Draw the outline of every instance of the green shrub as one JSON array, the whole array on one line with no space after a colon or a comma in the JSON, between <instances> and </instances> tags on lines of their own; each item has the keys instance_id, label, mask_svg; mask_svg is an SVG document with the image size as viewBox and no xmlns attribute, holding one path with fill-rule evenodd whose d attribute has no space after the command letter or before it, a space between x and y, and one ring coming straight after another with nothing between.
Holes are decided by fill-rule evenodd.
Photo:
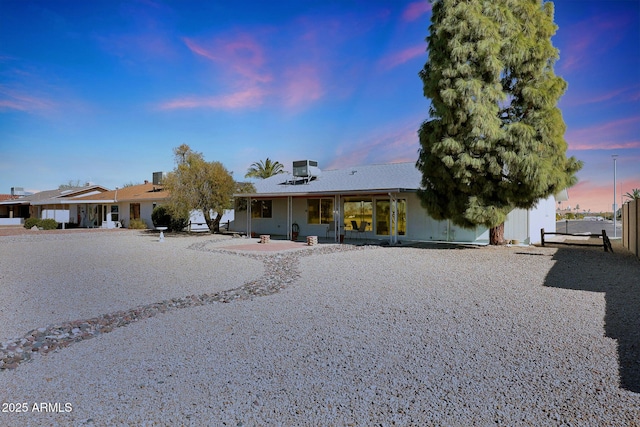
<instances>
[{"instance_id":1,"label":"green shrub","mask_svg":"<svg viewBox=\"0 0 640 427\"><path fill-rule=\"evenodd\" d=\"M147 225L145 221L141 219L132 219L131 221L130 219L129 227L127 228L134 229L148 229Z\"/></svg>"},{"instance_id":2,"label":"green shrub","mask_svg":"<svg viewBox=\"0 0 640 427\"><path fill-rule=\"evenodd\" d=\"M151 215L154 227L161 226L168 226L171 221L171 216L168 211L164 206L158 206L154 208Z\"/></svg>"},{"instance_id":3,"label":"green shrub","mask_svg":"<svg viewBox=\"0 0 640 427\"><path fill-rule=\"evenodd\" d=\"M52 219L48 218L50 219L43 219L39 222L38 226L44 229L45 230L54 230L58 228L58 223L56 220Z\"/></svg>"},{"instance_id":4,"label":"green shrub","mask_svg":"<svg viewBox=\"0 0 640 427\"><path fill-rule=\"evenodd\" d=\"M187 226L188 222L188 218L177 218L172 216L168 210L168 209L163 206L157 206L152 213L152 219L154 227L163 226L168 227L168 231L180 231Z\"/></svg>"},{"instance_id":5,"label":"green shrub","mask_svg":"<svg viewBox=\"0 0 640 427\"><path fill-rule=\"evenodd\" d=\"M40 220L39 218L29 217L31 218L27 218L24 223L24 227L27 229L31 229L34 225L37 226L39 225Z\"/></svg>"},{"instance_id":6,"label":"green shrub","mask_svg":"<svg viewBox=\"0 0 640 427\"><path fill-rule=\"evenodd\" d=\"M34 225L45 230L53 230L58 228L58 222L53 219L47 219L29 218L25 220L24 227L30 230Z\"/></svg>"},{"instance_id":7,"label":"green shrub","mask_svg":"<svg viewBox=\"0 0 640 427\"><path fill-rule=\"evenodd\" d=\"M182 231L188 224L188 219L184 218L173 218L173 216L170 224L169 229L169 230L176 231Z\"/></svg>"}]
</instances>

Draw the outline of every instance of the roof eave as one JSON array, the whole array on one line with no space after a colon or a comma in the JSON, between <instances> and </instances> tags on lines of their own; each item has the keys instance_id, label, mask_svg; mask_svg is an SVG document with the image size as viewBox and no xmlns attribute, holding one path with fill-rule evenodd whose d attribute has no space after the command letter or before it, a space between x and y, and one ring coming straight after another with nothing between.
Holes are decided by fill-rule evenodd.
<instances>
[{"instance_id":1,"label":"roof eave","mask_svg":"<svg viewBox=\"0 0 640 427\"><path fill-rule=\"evenodd\" d=\"M109 203L116 203L116 201L107 199L95 200L87 200L73 199L69 200L61 199L50 199L47 200L31 202L31 204L35 206L44 205L63 205L70 204L68 205L77 204L88 204Z\"/></svg>"},{"instance_id":2,"label":"roof eave","mask_svg":"<svg viewBox=\"0 0 640 427\"><path fill-rule=\"evenodd\" d=\"M338 195L342 196L357 195L399 193L414 193L418 191L418 189L403 188L391 188L387 189L352 190L329 191L307 192L287 192L265 193L238 193L233 195L233 197L240 198L271 198L298 197L323 196L333 196Z\"/></svg>"}]
</instances>

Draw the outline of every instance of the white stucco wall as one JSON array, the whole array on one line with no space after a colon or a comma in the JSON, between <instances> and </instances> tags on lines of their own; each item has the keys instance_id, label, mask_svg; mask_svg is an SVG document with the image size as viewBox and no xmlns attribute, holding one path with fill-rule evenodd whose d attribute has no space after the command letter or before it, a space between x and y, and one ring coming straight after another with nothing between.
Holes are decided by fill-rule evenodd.
<instances>
[{"instance_id":1,"label":"white stucco wall","mask_svg":"<svg viewBox=\"0 0 640 427\"><path fill-rule=\"evenodd\" d=\"M546 231L556 231L555 211L556 205L555 197L552 196L548 198L540 200L535 207L529 210L520 209L516 209L509 214L505 223L505 239L509 240L518 239L521 243L532 244L536 244L541 242L540 232L543 227Z\"/></svg>"},{"instance_id":2,"label":"white stucco wall","mask_svg":"<svg viewBox=\"0 0 640 427\"><path fill-rule=\"evenodd\" d=\"M483 243L488 242L489 238L488 229L485 227L478 227L471 229L466 229L456 225L451 222L446 220L438 221L429 216L423 207L416 193L408 193L401 196L407 200L408 221L407 219L407 235L404 239L419 241L439 241L462 242L476 242Z\"/></svg>"},{"instance_id":3,"label":"white stucco wall","mask_svg":"<svg viewBox=\"0 0 640 427\"><path fill-rule=\"evenodd\" d=\"M272 218L252 218L251 225L251 232L258 234L283 235L287 236L287 198L283 199L272 199ZM236 231L247 232L247 221L248 209L247 211L235 212L235 221L232 230ZM293 222L297 222L301 229L300 233L302 234L303 223L300 216L294 216ZM294 199L293 203L296 210L300 209L300 205L299 200Z\"/></svg>"},{"instance_id":4,"label":"white stucco wall","mask_svg":"<svg viewBox=\"0 0 640 427\"><path fill-rule=\"evenodd\" d=\"M152 228L154 227L152 219L152 213L155 206L160 205L160 203L154 202L140 202L140 219L144 220L147 225L147 227ZM127 216L129 214L127 208Z\"/></svg>"},{"instance_id":5,"label":"white stucco wall","mask_svg":"<svg viewBox=\"0 0 640 427\"><path fill-rule=\"evenodd\" d=\"M530 241L527 243L534 244L541 243L540 232L542 228L549 232L556 232L556 221L555 217L556 205L556 200L554 196L539 201L535 208L530 211L529 222L529 231Z\"/></svg>"},{"instance_id":6,"label":"white stucco wall","mask_svg":"<svg viewBox=\"0 0 640 427\"><path fill-rule=\"evenodd\" d=\"M528 243L529 235L528 227L530 215L529 211L524 209L514 209L507 217L504 228L504 236L505 240L517 240L521 243Z\"/></svg>"},{"instance_id":7,"label":"white stucco wall","mask_svg":"<svg viewBox=\"0 0 640 427\"><path fill-rule=\"evenodd\" d=\"M430 217L422 206L416 193L402 193L396 197L407 200L407 235L397 237L401 241L439 241L485 243L489 243L489 228L481 226L470 230L455 225L449 221L438 221ZM522 243L536 243L540 241L540 228L555 231L555 198L551 198L540 201L536 207L530 211L519 209L512 211L507 217L505 224L505 238L511 240L518 240ZM272 209L273 217L268 219L252 218L251 230L257 234L286 235L287 199L283 199L273 199ZM306 198L293 198L293 221L300 226L300 236L315 235L325 237L327 224L315 225L307 224L306 211ZM232 230L242 232L247 232L247 211L237 211ZM387 236L370 236L385 240ZM383 195L373 199L385 199Z\"/></svg>"},{"instance_id":8,"label":"white stucco wall","mask_svg":"<svg viewBox=\"0 0 640 427\"><path fill-rule=\"evenodd\" d=\"M0 218L0 226L19 225L23 225L24 223L24 219L22 218Z\"/></svg>"}]
</instances>

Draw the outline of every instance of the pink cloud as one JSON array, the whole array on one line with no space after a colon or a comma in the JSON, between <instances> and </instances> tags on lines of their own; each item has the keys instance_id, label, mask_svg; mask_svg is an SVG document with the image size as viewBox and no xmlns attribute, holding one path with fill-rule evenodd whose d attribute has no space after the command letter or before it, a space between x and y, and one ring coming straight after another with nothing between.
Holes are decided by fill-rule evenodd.
<instances>
[{"instance_id":1,"label":"pink cloud","mask_svg":"<svg viewBox=\"0 0 640 427\"><path fill-rule=\"evenodd\" d=\"M258 26L210 36L187 37L181 38L184 45L194 56L197 67L205 67L206 73L202 73L207 87L227 87L229 92L242 92L249 88L259 88L264 94L262 101L273 106L296 111L314 103L330 94L338 98L346 97L354 88L351 77L362 75L371 65L355 57L345 57L339 53L354 44L358 44L361 37L380 25L380 21L388 19L388 12L373 8L373 12L363 15L318 15L300 16L278 28ZM158 108L176 107L187 108L191 105L203 106L210 105L219 108L220 102L202 102L203 97L176 96ZM397 63L408 60L408 58L397 57L391 59Z\"/></svg>"},{"instance_id":2,"label":"pink cloud","mask_svg":"<svg viewBox=\"0 0 640 427\"><path fill-rule=\"evenodd\" d=\"M4 86L0 86L0 109L5 109L22 111L31 113L55 110L57 103L47 98L30 95Z\"/></svg>"},{"instance_id":3,"label":"pink cloud","mask_svg":"<svg viewBox=\"0 0 640 427\"><path fill-rule=\"evenodd\" d=\"M605 149L628 148L640 148L640 140L638 140L638 128L640 128L640 116L634 116L580 129L567 132L566 139L571 150L594 150Z\"/></svg>"},{"instance_id":4,"label":"pink cloud","mask_svg":"<svg viewBox=\"0 0 640 427\"><path fill-rule=\"evenodd\" d=\"M616 149L631 149L640 148L640 140L636 141L632 141L621 143L609 143L605 145L600 145L578 144L572 144L570 147L571 150L581 151L590 150L600 150L607 149L605 150Z\"/></svg>"},{"instance_id":5,"label":"pink cloud","mask_svg":"<svg viewBox=\"0 0 640 427\"><path fill-rule=\"evenodd\" d=\"M165 110L189 109L200 108L208 108L224 110L232 110L256 107L262 104L267 93L265 90L258 88L254 88L221 96L200 97L184 97L165 102L160 105L158 109Z\"/></svg>"},{"instance_id":6,"label":"pink cloud","mask_svg":"<svg viewBox=\"0 0 640 427\"><path fill-rule=\"evenodd\" d=\"M380 59L378 63L381 68L385 70L388 70L404 63L417 57L424 56L426 61L426 44L422 44L407 48L398 52L395 52Z\"/></svg>"},{"instance_id":7,"label":"pink cloud","mask_svg":"<svg viewBox=\"0 0 640 427\"><path fill-rule=\"evenodd\" d=\"M406 7L402 14L403 20L408 22L413 21L419 18L423 15L431 11L432 7L430 3L426 0L422 0L420 1L412 2Z\"/></svg>"},{"instance_id":8,"label":"pink cloud","mask_svg":"<svg viewBox=\"0 0 640 427\"><path fill-rule=\"evenodd\" d=\"M340 168L359 165L372 164L408 162L417 160L417 151L419 147L419 142L417 132L420 123L420 119L405 121L401 123L395 123L384 129L377 128L361 139L356 141L349 139L340 144L333 160L329 162L328 168Z\"/></svg>"},{"instance_id":9,"label":"pink cloud","mask_svg":"<svg viewBox=\"0 0 640 427\"><path fill-rule=\"evenodd\" d=\"M560 70L567 72L578 71L598 58L598 54L605 52L618 43L622 37L620 28L629 24L631 18L624 16L602 15L598 15L593 18L578 23L568 28L567 33L568 34L567 43L561 50Z\"/></svg>"},{"instance_id":10,"label":"pink cloud","mask_svg":"<svg viewBox=\"0 0 640 427\"><path fill-rule=\"evenodd\" d=\"M322 82L321 69L315 66L316 61L293 63L289 60L279 59L288 52L267 52L261 43L257 42L254 35L244 33L230 37L225 37L207 41L198 41L188 38L183 39L188 49L196 55L206 59L222 71L221 75L216 76L224 86L237 88L235 92L227 95L204 97L180 97L162 104L158 107L165 110L191 108L237 109L250 108L270 100L288 108L299 108L316 101L326 95ZM301 43L315 43L307 40ZM311 48L305 52L314 52Z\"/></svg>"},{"instance_id":11,"label":"pink cloud","mask_svg":"<svg viewBox=\"0 0 640 427\"><path fill-rule=\"evenodd\" d=\"M634 86L614 89L604 93L594 94L587 94L587 96L579 97L571 97L567 102L568 105L573 106L595 104L613 100L617 103L630 102L640 100L640 87L637 85Z\"/></svg>"},{"instance_id":12,"label":"pink cloud","mask_svg":"<svg viewBox=\"0 0 640 427\"><path fill-rule=\"evenodd\" d=\"M580 211L584 210L594 212L611 212L613 203L613 175L611 179L606 181L594 182L589 180L581 181L577 184L569 189L569 202L563 202L563 209L568 205L574 208L578 205L580 207ZM640 188L640 179L629 178L629 179L619 180L616 185L616 203L619 207L622 202L627 200L623 195L630 192L635 188Z\"/></svg>"},{"instance_id":13,"label":"pink cloud","mask_svg":"<svg viewBox=\"0 0 640 427\"><path fill-rule=\"evenodd\" d=\"M317 69L307 64L303 64L297 67L288 69L284 74L284 87L281 92L286 106L290 107L294 107L316 101L322 97L325 93L320 80L319 74Z\"/></svg>"},{"instance_id":14,"label":"pink cloud","mask_svg":"<svg viewBox=\"0 0 640 427\"><path fill-rule=\"evenodd\" d=\"M228 40L219 39L203 44L188 38L183 39L188 48L194 53L198 55L220 64L227 72L239 74L253 83L258 82L267 82L272 80L272 76L268 73L260 73L259 70L265 66L265 55L262 46L258 43L250 36L245 33L235 38Z\"/></svg>"}]
</instances>

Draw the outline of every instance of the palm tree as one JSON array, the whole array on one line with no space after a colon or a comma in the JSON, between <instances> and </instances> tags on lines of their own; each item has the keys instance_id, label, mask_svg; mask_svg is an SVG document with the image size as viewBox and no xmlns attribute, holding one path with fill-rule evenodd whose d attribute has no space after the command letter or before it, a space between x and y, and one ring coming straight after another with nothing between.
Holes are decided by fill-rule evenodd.
<instances>
[{"instance_id":1,"label":"palm tree","mask_svg":"<svg viewBox=\"0 0 640 427\"><path fill-rule=\"evenodd\" d=\"M255 178L264 179L272 176L277 174L284 173L284 167L279 161L272 162L268 157L265 161L254 162L250 167L245 175L245 178Z\"/></svg>"},{"instance_id":2,"label":"palm tree","mask_svg":"<svg viewBox=\"0 0 640 427\"><path fill-rule=\"evenodd\" d=\"M632 192L627 192L624 196L628 198L634 200L636 200L640 199L640 189L636 188L637 189L633 189Z\"/></svg>"}]
</instances>

